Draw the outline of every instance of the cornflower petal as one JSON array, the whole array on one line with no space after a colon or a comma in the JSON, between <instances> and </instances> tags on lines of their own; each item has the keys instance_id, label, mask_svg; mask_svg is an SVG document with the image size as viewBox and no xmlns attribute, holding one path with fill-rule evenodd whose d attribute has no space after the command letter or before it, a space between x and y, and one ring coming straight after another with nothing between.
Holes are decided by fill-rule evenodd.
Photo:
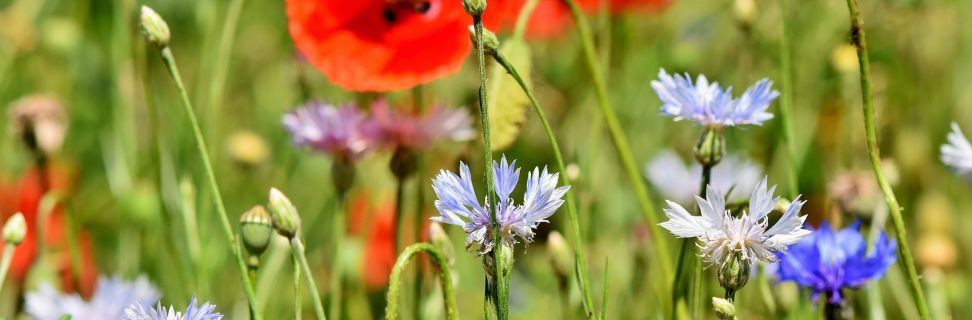
<instances>
[{"instance_id":1,"label":"cornflower petal","mask_svg":"<svg viewBox=\"0 0 972 320\"><path fill-rule=\"evenodd\" d=\"M952 129L947 136L948 142L940 147L941 157L941 161L950 167L958 173L968 179L972 179L972 146L957 124L953 122L951 125Z\"/></svg>"}]
</instances>

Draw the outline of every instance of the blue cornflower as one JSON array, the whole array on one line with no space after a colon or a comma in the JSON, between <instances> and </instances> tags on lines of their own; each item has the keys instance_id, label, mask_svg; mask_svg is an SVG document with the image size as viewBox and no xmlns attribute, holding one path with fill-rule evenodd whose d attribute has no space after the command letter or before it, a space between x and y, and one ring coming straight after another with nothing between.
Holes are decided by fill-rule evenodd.
<instances>
[{"instance_id":1,"label":"blue cornflower","mask_svg":"<svg viewBox=\"0 0 972 320\"><path fill-rule=\"evenodd\" d=\"M972 145L964 135L958 125L954 121L951 125L952 130L947 137L948 142L940 147L941 157L941 161L956 171L960 175L972 180Z\"/></svg>"},{"instance_id":2,"label":"blue cornflower","mask_svg":"<svg viewBox=\"0 0 972 320\"><path fill-rule=\"evenodd\" d=\"M515 205L510 195L516 186L520 173L515 160L510 164L504 155L500 162L493 162L494 191L497 196L498 201L495 205L497 219L503 243L511 246L516 243L516 236L526 242L532 242L535 228L553 214L564 202L563 198L570 186L557 187L559 173L549 173L546 167L541 171L538 167L528 173L523 205ZM470 248L474 245L478 245L480 254L485 254L491 251L494 245L491 236L491 217L489 204L483 206L478 202L468 166L460 161L460 172L458 176L452 172L443 170L433 179L433 188L438 198L434 203L441 216L431 217L433 221L461 226L467 234L466 247Z\"/></svg>"},{"instance_id":3,"label":"blue cornflower","mask_svg":"<svg viewBox=\"0 0 972 320\"><path fill-rule=\"evenodd\" d=\"M868 253L867 243L859 231L860 221L855 221L851 226L835 232L827 222L802 241L790 247L788 254L779 256L780 260L777 272L780 281L793 281L801 286L813 289L813 298L817 299L822 294L826 294L828 303L837 304L842 301L842 288L859 288L868 281L880 278L896 259L896 243L881 232L870 253Z\"/></svg>"},{"instance_id":4,"label":"blue cornflower","mask_svg":"<svg viewBox=\"0 0 972 320\"><path fill-rule=\"evenodd\" d=\"M678 120L688 119L708 127L716 127L746 125L760 125L765 121L772 119L773 115L765 111L772 101L779 96L779 92L772 90L772 81L764 78L746 90L740 98L734 100L731 94L732 87L723 90L716 82L710 83L704 75L699 75L694 84L688 74L682 75L670 75L662 68L659 72L659 80L652 81L651 85L663 103L661 110L662 114Z\"/></svg>"},{"instance_id":5,"label":"blue cornflower","mask_svg":"<svg viewBox=\"0 0 972 320\"><path fill-rule=\"evenodd\" d=\"M167 308L158 303L156 308L144 308L141 303L136 303L129 306L125 311L124 320L218 320L222 319L223 315L214 311L215 306L207 302L200 306L197 306L197 301L196 297L192 297L187 308L184 312L178 312L171 306Z\"/></svg>"},{"instance_id":6,"label":"blue cornflower","mask_svg":"<svg viewBox=\"0 0 972 320\"><path fill-rule=\"evenodd\" d=\"M116 276L110 278L102 276L98 278L96 288L90 300L86 301L77 294L66 294L58 292L55 288L47 284L40 285L39 290L26 294L26 313L31 319L44 320L53 320L60 319L65 315L71 315L72 319L79 320L91 320L116 319L121 318L126 307L135 303L152 304L159 300L159 292L143 275L130 282Z\"/></svg>"}]
</instances>

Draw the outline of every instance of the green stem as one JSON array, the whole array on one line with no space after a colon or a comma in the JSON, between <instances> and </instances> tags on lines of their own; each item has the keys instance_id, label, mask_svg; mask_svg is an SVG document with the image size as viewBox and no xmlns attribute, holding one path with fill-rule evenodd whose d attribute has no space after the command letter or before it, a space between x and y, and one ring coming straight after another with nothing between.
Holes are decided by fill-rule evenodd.
<instances>
[{"instance_id":1,"label":"green stem","mask_svg":"<svg viewBox=\"0 0 972 320\"><path fill-rule=\"evenodd\" d=\"M295 320L300 320L302 315L302 310L301 279L300 263L297 259L296 255L292 255L293 268L294 294L294 300Z\"/></svg>"},{"instance_id":2,"label":"green stem","mask_svg":"<svg viewBox=\"0 0 972 320\"><path fill-rule=\"evenodd\" d=\"M7 243L4 248L2 259L0 259L0 291L1 293L12 260L14 251L16 246L12 244Z\"/></svg>"},{"instance_id":3,"label":"green stem","mask_svg":"<svg viewBox=\"0 0 972 320\"><path fill-rule=\"evenodd\" d=\"M323 305L309 265L306 259L304 246L298 235L290 239L290 241L293 253L300 265L306 277L314 304L315 316L320 320L325 320L327 319L325 315Z\"/></svg>"},{"instance_id":4,"label":"green stem","mask_svg":"<svg viewBox=\"0 0 972 320\"><path fill-rule=\"evenodd\" d=\"M589 25L575 0L562 0L569 8L573 17L576 21L578 33L581 40L586 63L592 78L600 112L606 123L621 164L633 189L646 220L651 230L654 240L660 267L659 278L668 280L672 269L666 232L660 227L655 206L648 194L647 188L640 174L629 144L609 99L605 80L598 64ZM658 286L665 286L668 281L658 281Z\"/></svg>"},{"instance_id":5,"label":"green stem","mask_svg":"<svg viewBox=\"0 0 972 320\"><path fill-rule=\"evenodd\" d=\"M256 300L255 292L247 274L247 269L240 249L230 223L221 195L199 124L184 86L173 55L169 47L162 47L161 52L163 61L175 83L192 128L198 152L201 159L210 190L218 212L222 227L233 254L236 259L240 275L251 312L256 320L263 318Z\"/></svg>"},{"instance_id":6,"label":"green stem","mask_svg":"<svg viewBox=\"0 0 972 320\"><path fill-rule=\"evenodd\" d=\"M788 161L789 187L789 191L788 195L792 198L799 192L799 174L798 170L799 162L793 135L792 112L793 99L792 70L790 59L790 52L786 14L786 4L787 0L779 0L779 4L782 18L781 23L780 58L781 77L782 83L779 109L783 130L782 139L786 147Z\"/></svg>"},{"instance_id":7,"label":"green stem","mask_svg":"<svg viewBox=\"0 0 972 320\"><path fill-rule=\"evenodd\" d=\"M573 238L572 248L575 256L575 275L583 295L583 302L587 318L594 317L593 301L586 269L586 255L584 248L576 206L575 194L576 188L573 192L568 192L566 196L568 220ZM560 182L565 185L569 183L566 176L566 167L560 147L552 128L535 96L513 65L501 53L497 52L492 56L517 82L530 101L535 113L542 124L555 157L560 175Z\"/></svg>"},{"instance_id":8,"label":"green stem","mask_svg":"<svg viewBox=\"0 0 972 320\"><path fill-rule=\"evenodd\" d=\"M875 125L875 110L872 99L872 91L869 73L870 66L863 20L859 10L857 0L846 0L851 18L851 38L857 49L860 71L864 118L869 159L877 181L885 198L892 220L899 249L900 261L904 266L908 277L909 286L919 312L921 319L931 319L930 313L913 259L907 236L907 232L898 201L881 167L880 156Z\"/></svg>"},{"instance_id":9,"label":"green stem","mask_svg":"<svg viewBox=\"0 0 972 320\"><path fill-rule=\"evenodd\" d=\"M404 213L403 215L404 207L404 197L405 178L398 178L396 182L395 216L395 252L397 253L401 251L403 242L404 242L403 237Z\"/></svg>"},{"instance_id":10,"label":"green stem","mask_svg":"<svg viewBox=\"0 0 972 320\"><path fill-rule=\"evenodd\" d=\"M211 77L209 81L210 85L208 95L208 104L206 109L209 115L214 115L218 109L222 99L222 93L225 83L228 71L228 67L230 62L230 55L234 40L236 31L244 2L244 0L232 0L227 7L226 15L226 19L221 32L219 43L216 53L216 58L211 62L215 64ZM210 116L208 120L214 120L215 117Z\"/></svg>"},{"instance_id":11,"label":"green stem","mask_svg":"<svg viewBox=\"0 0 972 320\"><path fill-rule=\"evenodd\" d=\"M346 234L345 215L347 214L345 208L345 195L343 194L337 196L337 212L334 216L334 222L333 231L335 239L334 256L332 262L332 275L330 291L330 317L333 319L341 319L341 313L343 298L343 266L341 254L342 250L342 242Z\"/></svg>"},{"instance_id":12,"label":"green stem","mask_svg":"<svg viewBox=\"0 0 972 320\"><path fill-rule=\"evenodd\" d=\"M446 314L446 318L451 320L458 319L458 315L452 281L452 274L451 269L444 254L431 244L425 243L416 243L404 249L397 259L390 276L389 288L387 294L386 319L398 319L399 315L399 307L401 279L405 269L411 259L419 252L424 252L431 256L433 261L438 267L438 274L443 292Z\"/></svg>"}]
</instances>

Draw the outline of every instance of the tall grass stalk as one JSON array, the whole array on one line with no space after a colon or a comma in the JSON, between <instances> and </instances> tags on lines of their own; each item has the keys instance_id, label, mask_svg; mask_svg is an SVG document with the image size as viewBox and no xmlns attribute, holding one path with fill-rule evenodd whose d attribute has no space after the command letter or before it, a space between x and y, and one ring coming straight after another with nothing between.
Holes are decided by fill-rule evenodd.
<instances>
[{"instance_id":1,"label":"tall grass stalk","mask_svg":"<svg viewBox=\"0 0 972 320\"><path fill-rule=\"evenodd\" d=\"M781 15L780 66L780 75L782 84L781 91L779 109L780 116L783 129L782 141L786 148L789 189L787 195L792 198L796 196L799 192L799 162L793 132L793 113L792 109L793 101L792 69L789 42L789 34L787 25L787 0L779 0L779 4Z\"/></svg>"}]
</instances>

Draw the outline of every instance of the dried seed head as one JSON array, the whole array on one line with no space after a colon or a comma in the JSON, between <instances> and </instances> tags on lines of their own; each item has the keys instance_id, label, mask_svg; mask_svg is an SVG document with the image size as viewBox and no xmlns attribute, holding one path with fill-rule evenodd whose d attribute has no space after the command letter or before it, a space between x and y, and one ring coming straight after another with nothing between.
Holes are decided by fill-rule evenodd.
<instances>
[{"instance_id":1,"label":"dried seed head","mask_svg":"<svg viewBox=\"0 0 972 320\"><path fill-rule=\"evenodd\" d=\"M275 188L271 188L269 196L269 208L272 218L272 223L277 232L289 239L294 237L299 231L301 220L297 210L286 196Z\"/></svg>"},{"instance_id":2,"label":"dried seed head","mask_svg":"<svg viewBox=\"0 0 972 320\"><path fill-rule=\"evenodd\" d=\"M170 31L168 25L161 16L149 7L143 5L141 8L141 30L147 41L161 48L168 46L170 39Z\"/></svg>"},{"instance_id":3,"label":"dried seed head","mask_svg":"<svg viewBox=\"0 0 972 320\"><path fill-rule=\"evenodd\" d=\"M22 243L25 238L27 230L26 221L22 214L18 212L6 221L3 227L3 237L5 243L15 245Z\"/></svg>"},{"instance_id":4,"label":"dried seed head","mask_svg":"<svg viewBox=\"0 0 972 320\"><path fill-rule=\"evenodd\" d=\"M20 137L31 150L43 155L50 155L57 152L62 146L67 130L66 117L65 112L60 102L53 97L42 95L29 95L18 100L12 104L8 112L9 119L12 121L11 126L16 134Z\"/></svg>"},{"instance_id":5,"label":"dried seed head","mask_svg":"<svg viewBox=\"0 0 972 320\"><path fill-rule=\"evenodd\" d=\"M245 247L250 254L258 256L262 254L267 248L273 232L272 216L264 207L259 205L250 209L241 215L240 219L241 237Z\"/></svg>"}]
</instances>

